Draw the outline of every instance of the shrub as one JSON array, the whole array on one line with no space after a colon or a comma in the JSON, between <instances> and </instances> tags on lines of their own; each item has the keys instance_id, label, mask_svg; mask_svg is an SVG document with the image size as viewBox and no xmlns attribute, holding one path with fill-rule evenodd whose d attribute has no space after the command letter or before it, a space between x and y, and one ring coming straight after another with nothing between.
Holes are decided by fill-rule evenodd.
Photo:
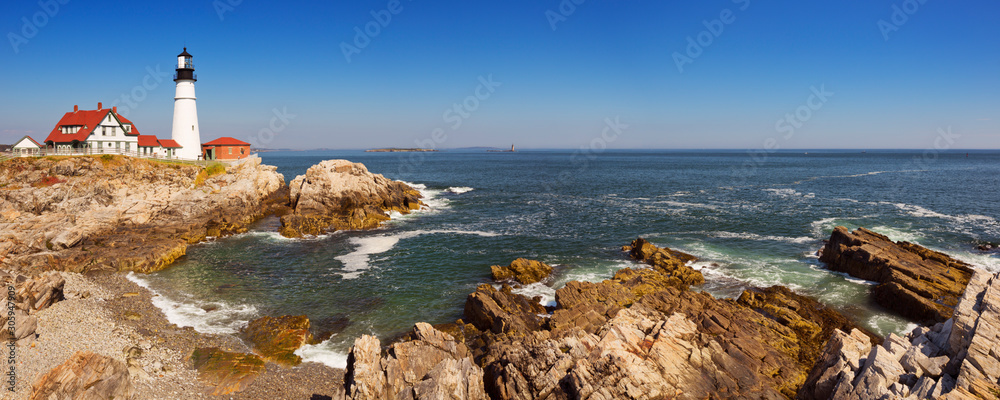
<instances>
[{"instance_id":1,"label":"shrub","mask_svg":"<svg viewBox=\"0 0 1000 400\"><path fill-rule=\"evenodd\" d=\"M48 187L56 184L65 182L65 180L53 175L49 175L37 182L31 186L38 187Z\"/></svg>"}]
</instances>

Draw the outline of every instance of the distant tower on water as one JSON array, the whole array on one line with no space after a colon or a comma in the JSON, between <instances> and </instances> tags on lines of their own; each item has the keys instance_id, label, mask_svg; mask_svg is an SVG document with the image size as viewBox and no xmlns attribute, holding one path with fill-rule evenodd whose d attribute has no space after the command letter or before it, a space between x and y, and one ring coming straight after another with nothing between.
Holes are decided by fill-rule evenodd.
<instances>
[{"instance_id":1,"label":"distant tower on water","mask_svg":"<svg viewBox=\"0 0 1000 400\"><path fill-rule=\"evenodd\" d=\"M172 139L182 146L177 152L177 157L184 159L197 159L201 153L201 144L196 105L195 84L197 77L194 73L194 65L192 59L192 55L187 52L185 47L183 52L178 55L176 73L174 77L176 84L175 100L172 131Z\"/></svg>"}]
</instances>

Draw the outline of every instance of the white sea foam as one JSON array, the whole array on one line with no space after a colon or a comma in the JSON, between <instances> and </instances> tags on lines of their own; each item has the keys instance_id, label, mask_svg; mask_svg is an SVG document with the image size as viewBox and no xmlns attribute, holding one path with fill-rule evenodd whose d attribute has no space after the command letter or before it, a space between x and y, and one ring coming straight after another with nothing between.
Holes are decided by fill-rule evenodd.
<instances>
[{"instance_id":1,"label":"white sea foam","mask_svg":"<svg viewBox=\"0 0 1000 400\"><path fill-rule=\"evenodd\" d=\"M790 243L796 243L801 244L815 242L816 239L809 237L789 237L769 235L759 235L761 234L742 232L738 233L722 231L717 231L713 232L710 232L709 235L720 238L744 239L762 241L774 241Z\"/></svg>"},{"instance_id":2,"label":"white sea foam","mask_svg":"<svg viewBox=\"0 0 1000 400\"><path fill-rule=\"evenodd\" d=\"M153 292L152 303L164 313L168 321L180 327L192 327L200 333L213 334L234 334L254 316L258 314L255 306L242 304L234 305L219 301L207 301L199 300L189 297L181 301L174 300L150 288L149 282L130 271L125 278Z\"/></svg>"},{"instance_id":3,"label":"white sea foam","mask_svg":"<svg viewBox=\"0 0 1000 400\"><path fill-rule=\"evenodd\" d=\"M873 231L884 235L894 241L905 241L919 244L919 242L924 236L917 232L907 231L894 227L880 225L869 228Z\"/></svg>"},{"instance_id":4,"label":"white sea foam","mask_svg":"<svg viewBox=\"0 0 1000 400\"><path fill-rule=\"evenodd\" d=\"M357 247L351 252L334 258L343 264L342 275L343 279L354 279L358 277L365 271L371 268L370 261L371 256L389 251L401 240L429 234L440 234L473 235L488 237L498 236L499 234L491 232L458 230L418 230L391 234L356 237L349 238L349 242Z\"/></svg>"},{"instance_id":5,"label":"white sea foam","mask_svg":"<svg viewBox=\"0 0 1000 400\"><path fill-rule=\"evenodd\" d=\"M797 191L793 189L787 188L783 188L779 189L775 188L768 189L762 189L766 192L769 192L774 195L784 198L806 198L806 199L815 197L815 193L808 193L804 194Z\"/></svg>"},{"instance_id":6,"label":"white sea foam","mask_svg":"<svg viewBox=\"0 0 1000 400\"><path fill-rule=\"evenodd\" d=\"M462 194L474 190L474 188L468 187L451 187L447 189L446 190L446 191L454 194Z\"/></svg>"},{"instance_id":7,"label":"white sea foam","mask_svg":"<svg viewBox=\"0 0 1000 400\"><path fill-rule=\"evenodd\" d=\"M993 273L1000 272L1000 258L995 255L985 254L968 253L948 252L948 254L957 259L970 264L984 269Z\"/></svg>"},{"instance_id":8,"label":"white sea foam","mask_svg":"<svg viewBox=\"0 0 1000 400\"><path fill-rule=\"evenodd\" d=\"M655 204L663 204L674 207L699 208L705 209L718 210L719 208L718 206L710 204L694 203L687 202L667 201L656 201Z\"/></svg>"},{"instance_id":9,"label":"white sea foam","mask_svg":"<svg viewBox=\"0 0 1000 400\"><path fill-rule=\"evenodd\" d=\"M811 229L815 237L823 237L826 230L831 230L836 225L837 218L824 218L810 223Z\"/></svg>"},{"instance_id":10,"label":"white sea foam","mask_svg":"<svg viewBox=\"0 0 1000 400\"><path fill-rule=\"evenodd\" d=\"M522 286L513 290L511 292L523 295L529 298L533 298L537 296L541 297L539 303L544 306L549 307L556 307L555 294L556 289L540 282L531 284Z\"/></svg>"},{"instance_id":11,"label":"white sea foam","mask_svg":"<svg viewBox=\"0 0 1000 400\"><path fill-rule=\"evenodd\" d=\"M343 352L337 351L331 348L329 341L325 341L318 344L312 345L308 344L304 345L293 353L301 357L303 362L314 362L323 364L333 368L344 369L347 367L348 354Z\"/></svg>"},{"instance_id":12,"label":"white sea foam","mask_svg":"<svg viewBox=\"0 0 1000 400\"><path fill-rule=\"evenodd\" d=\"M430 189L424 184L413 183L402 181L400 181L412 187L421 193L422 197L421 201L427 206L408 215L416 215L422 213L429 213L441 211L450 207L450 201L448 198L440 196L445 190Z\"/></svg>"}]
</instances>

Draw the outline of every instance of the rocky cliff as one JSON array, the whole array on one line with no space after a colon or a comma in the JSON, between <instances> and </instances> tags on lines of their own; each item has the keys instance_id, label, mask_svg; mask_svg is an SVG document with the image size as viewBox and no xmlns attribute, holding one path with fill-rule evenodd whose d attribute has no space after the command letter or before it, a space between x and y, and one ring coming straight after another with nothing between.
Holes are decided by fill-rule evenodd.
<instances>
[{"instance_id":1,"label":"rocky cliff","mask_svg":"<svg viewBox=\"0 0 1000 400\"><path fill-rule=\"evenodd\" d=\"M220 164L209 168L118 156L105 155L88 157L17 158L0 163L0 260L6 266L28 272L52 269L75 271L107 270L148 272L163 268L185 253L187 245L215 236L245 231L250 223L269 212L270 205L284 205L284 179L273 167L260 164L260 158L251 157L224 168Z\"/></svg>"},{"instance_id":2,"label":"rocky cliff","mask_svg":"<svg viewBox=\"0 0 1000 400\"><path fill-rule=\"evenodd\" d=\"M830 239L822 251L821 261L825 262L831 270L844 272L859 278L880 283L871 290L875 300L884 307L919 322L931 324L949 319L973 273L972 266L941 253L907 242L893 242L888 237L863 228L850 232L845 227L839 226L833 230Z\"/></svg>"},{"instance_id":3,"label":"rocky cliff","mask_svg":"<svg viewBox=\"0 0 1000 400\"><path fill-rule=\"evenodd\" d=\"M390 211L406 214L421 207L420 193L404 183L387 179L382 174L371 174L363 164L342 160L327 160L309 168L305 175L297 176L289 185L289 198L293 213L281 217L281 234L288 237L298 237L304 235L316 235L335 230L371 229L388 220Z\"/></svg>"},{"instance_id":4,"label":"rocky cliff","mask_svg":"<svg viewBox=\"0 0 1000 400\"><path fill-rule=\"evenodd\" d=\"M931 327L918 327L904 337L890 335L881 346L873 346L858 332L837 331L828 343L798 397L803 400L852 398L857 399L995 399L1000 393L1000 357L995 350L1000 334L1000 275L977 270L957 306L953 317Z\"/></svg>"},{"instance_id":5,"label":"rocky cliff","mask_svg":"<svg viewBox=\"0 0 1000 400\"><path fill-rule=\"evenodd\" d=\"M384 398L438 398L421 395L417 388L448 386L462 395L449 398L483 398L474 379L482 375L482 389L493 399L669 399L737 398L782 399L796 396L827 339L834 331L859 329L852 321L816 302L780 287L747 290L738 300L720 299L687 288L704 278L685 264L692 256L655 246L641 238L626 248L634 258L651 263L652 267L627 268L617 272L613 278L599 283L571 282L556 292L557 307L551 315L533 300L512 292L508 286L482 285L467 298L463 320L437 327L459 350L414 363L424 366L411 374L392 366L399 357L398 342L385 354L375 350L373 338L364 337L356 340L348 365L347 397L355 399ZM871 343L880 342L872 335L860 334ZM411 344L424 340L411 335Z\"/></svg>"}]
</instances>

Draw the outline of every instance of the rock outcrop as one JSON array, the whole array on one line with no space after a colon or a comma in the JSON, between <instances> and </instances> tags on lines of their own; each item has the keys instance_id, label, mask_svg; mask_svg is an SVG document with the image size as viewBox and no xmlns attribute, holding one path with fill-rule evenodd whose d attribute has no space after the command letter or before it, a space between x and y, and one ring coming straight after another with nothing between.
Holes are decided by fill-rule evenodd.
<instances>
[{"instance_id":1,"label":"rock outcrop","mask_svg":"<svg viewBox=\"0 0 1000 400\"><path fill-rule=\"evenodd\" d=\"M688 285L699 285L704 283L704 278L701 273L688 266L689 262L696 261L697 257L686 253L666 248L659 248L642 238L638 238L628 246L624 246L623 250L628 252L633 259L649 264L661 272L669 279Z\"/></svg>"},{"instance_id":2,"label":"rock outcrop","mask_svg":"<svg viewBox=\"0 0 1000 400\"><path fill-rule=\"evenodd\" d=\"M871 292L877 303L888 309L919 322L931 324L945 321L950 317L973 273L972 267L965 263L938 252L907 242L893 242L888 237L863 228L850 232L844 227L838 226L834 230L822 253L821 259L831 270L845 272L853 276L878 283Z\"/></svg>"},{"instance_id":3,"label":"rock outcrop","mask_svg":"<svg viewBox=\"0 0 1000 400\"><path fill-rule=\"evenodd\" d=\"M293 353L311 339L309 318L302 316L287 316L273 317L265 316L252 321L242 330L242 335L265 360L288 366L298 365L301 361L301 357Z\"/></svg>"},{"instance_id":4,"label":"rock outcrop","mask_svg":"<svg viewBox=\"0 0 1000 400\"><path fill-rule=\"evenodd\" d=\"M243 232L255 220L286 204L284 180L274 167L261 165L259 157L250 157L227 167L216 166L204 167L119 156L99 156L26 158L6 160L0 166L0 263L20 271L33 273L46 270L63 270L77 272L101 270L150 272L163 268L185 253L187 246L213 236Z\"/></svg>"},{"instance_id":5,"label":"rock outcrop","mask_svg":"<svg viewBox=\"0 0 1000 400\"><path fill-rule=\"evenodd\" d=\"M299 175L289 183L289 198L293 213L282 216L281 234L287 237L297 237L305 235L315 235L334 230L373 229L389 218L388 212L394 211L406 214L421 207L421 193L404 183L387 179L382 174L371 174L363 164L342 160L327 160L309 168L305 175Z\"/></svg>"},{"instance_id":6,"label":"rock outcrop","mask_svg":"<svg viewBox=\"0 0 1000 400\"><path fill-rule=\"evenodd\" d=\"M34 314L65 298L64 292L65 280L59 273L51 272L32 278L21 275L14 275L0 270L0 287L5 288L14 287L13 309L9 308L7 300L4 301L6 311L0 314L0 326L7 328L10 318L14 318L15 331L12 338L11 332L7 329L0 330L0 342L7 342L13 339L24 344L36 337L36 331L38 327L38 319ZM9 297L9 289L4 291Z\"/></svg>"},{"instance_id":7,"label":"rock outcrop","mask_svg":"<svg viewBox=\"0 0 1000 400\"><path fill-rule=\"evenodd\" d=\"M918 327L904 337L890 335L881 346L872 346L860 332L835 331L797 398L808 400L851 398L862 399L900 398L913 399L960 399L995 398L1000 391L1000 357L994 350L1000 338L1000 275L977 271L960 301L953 317L932 327Z\"/></svg>"},{"instance_id":8,"label":"rock outcrop","mask_svg":"<svg viewBox=\"0 0 1000 400\"><path fill-rule=\"evenodd\" d=\"M218 348L198 348L193 351L190 357L193 366L198 372L199 378L207 384L215 387L212 394L217 396L229 394L245 389L265 370L265 361L258 356L253 354L236 353L224 351Z\"/></svg>"},{"instance_id":9,"label":"rock outcrop","mask_svg":"<svg viewBox=\"0 0 1000 400\"><path fill-rule=\"evenodd\" d=\"M126 400L134 398L135 392L126 365L120 361L114 359L89 352L78 352L69 359L39 378L32 386L33 392L30 399L35 400L64 399L121 399Z\"/></svg>"},{"instance_id":10,"label":"rock outcrop","mask_svg":"<svg viewBox=\"0 0 1000 400\"><path fill-rule=\"evenodd\" d=\"M553 271L552 267L539 261L517 258L508 266L495 265L491 267L492 278L497 281L503 281L512 280L522 284L530 284L539 282L548 277Z\"/></svg>"},{"instance_id":11,"label":"rock outcrop","mask_svg":"<svg viewBox=\"0 0 1000 400\"><path fill-rule=\"evenodd\" d=\"M704 398L750 398L780 399L793 397L804 382L828 336L839 329L850 331L858 327L836 312L784 288L750 289L737 300L725 300L687 289L698 271L685 272L687 262L673 251L636 240L640 260L652 260L653 268L622 269L611 279L599 283L571 282L556 292L556 310L549 315L536 301L512 292L506 285L499 290L490 285L482 285L467 299L464 318L445 330L466 344L473 359L483 368L483 388L492 399L583 398L597 399ZM353 356L368 362L353 362L351 384L355 393L393 398L394 392L370 389L386 387L373 356ZM877 342L872 334L862 334L867 340Z\"/></svg>"},{"instance_id":12,"label":"rock outcrop","mask_svg":"<svg viewBox=\"0 0 1000 400\"><path fill-rule=\"evenodd\" d=\"M458 342L451 336L435 329L426 323L419 323L414 327L413 340L392 344L384 356L378 338L365 335L356 340L349 354L345 385L347 398L355 400L406 399L428 399L487 400L483 385L483 370L473 361L470 350L465 344Z\"/></svg>"}]
</instances>

